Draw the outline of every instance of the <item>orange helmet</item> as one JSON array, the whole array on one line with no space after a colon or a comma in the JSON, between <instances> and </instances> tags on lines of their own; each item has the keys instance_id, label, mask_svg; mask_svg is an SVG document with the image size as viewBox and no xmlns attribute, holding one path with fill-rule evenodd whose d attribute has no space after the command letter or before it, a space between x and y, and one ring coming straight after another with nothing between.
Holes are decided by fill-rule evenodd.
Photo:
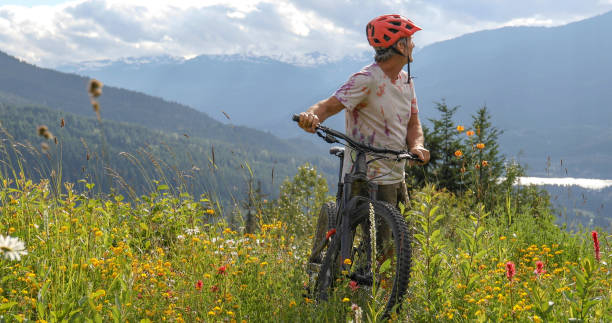
<instances>
[{"instance_id":1,"label":"orange helmet","mask_svg":"<svg viewBox=\"0 0 612 323\"><path fill-rule=\"evenodd\" d=\"M402 16L394 14L387 15L383 15L373 19L367 24L366 31L367 37L370 45L374 47L380 47L387 48L393 45L399 39L403 37L408 37L421 29L408 19Z\"/></svg>"}]
</instances>

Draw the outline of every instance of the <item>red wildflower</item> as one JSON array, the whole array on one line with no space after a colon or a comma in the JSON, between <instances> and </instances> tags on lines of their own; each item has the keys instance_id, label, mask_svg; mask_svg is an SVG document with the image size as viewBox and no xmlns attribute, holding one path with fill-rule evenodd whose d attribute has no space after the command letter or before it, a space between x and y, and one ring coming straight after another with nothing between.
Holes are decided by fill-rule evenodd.
<instances>
[{"instance_id":1,"label":"red wildflower","mask_svg":"<svg viewBox=\"0 0 612 323\"><path fill-rule=\"evenodd\" d=\"M226 274L226 265L225 265L223 266L222 266L217 269L219 275L220 274Z\"/></svg>"},{"instance_id":2,"label":"red wildflower","mask_svg":"<svg viewBox=\"0 0 612 323\"><path fill-rule=\"evenodd\" d=\"M214 285L210 287L210 291L213 292L217 292L219 289L217 285Z\"/></svg>"},{"instance_id":3,"label":"red wildflower","mask_svg":"<svg viewBox=\"0 0 612 323\"><path fill-rule=\"evenodd\" d=\"M359 288L358 285L359 284L355 281L351 280L349 284L350 289L354 292L355 291Z\"/></svg>"},{"instance_id":4,"label":"red wildflower","mask_svg":"<svg viewBox=\"0 0 612 323\"><path fill-rule=\"evenodd\" d=\"M598 237L598 235L596 231L592 231L592 236L594 244L595 253L595 257L598 262L600 259L600 247Z\"/></svg>"},{"instance_id":5,"label":"red wildflower","mask_svg":"<svg viewBox=\"0 0 612 323\"><path fill-rule=\"evenodd\" d=\"M544 263L541 261L537 261L536 264L536 269L534 270L534 274L539 275L546 273L546 270L542 269L544 268Z\"/></svg>"},{"instance_id":6,"label":"red wildflower","mask_svg":"<svg viewBox=\"0 0 612 323\"><path fill-rule=\"evenodd\" d=\"M203 282L202 280L198 280L196 283L195 289L196 288L197 290L201 290L203 286Z\"/></svg>"},{"instance_id":7,"label":"red wildflower","mask_svg":"<svg viewBox=\"0 0 612 323\"><path fill-rule=\"evenodd\" d=\"M336 233L336 229L334 228L333 228L327 232L326 236L326 240L330 238L330 237Z\"/></svg>"},{"instance_id":8,"label":"red wildflower","mask_svg":"<svg viewBox=\"0 0 612 323\"><path fill-rule=\"evenodd\" d=\"M506 263L506 275L509 280L512 281L512 279L515 274L515 264L512 262L510 261Z\"/></svg>"}]
</instances>

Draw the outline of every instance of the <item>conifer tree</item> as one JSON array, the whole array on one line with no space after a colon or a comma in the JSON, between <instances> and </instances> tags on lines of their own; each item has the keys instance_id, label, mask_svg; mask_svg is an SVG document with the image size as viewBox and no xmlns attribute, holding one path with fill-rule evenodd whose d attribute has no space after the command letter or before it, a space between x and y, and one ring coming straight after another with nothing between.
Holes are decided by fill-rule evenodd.
<instances>
[{"instance_id":1,"label":"conifer tree","mask_svg":"<svg viewBox=\"0 0 612 323\"><path fill-rule=\"evenodd\" d=\"M462 142L459 138L457 128L453 120L453 117L459 106L449 108L444 100L441 102L436 102L436 108L441 114L440 119L429 119L433 126L432 130L424 126L425 145L430 152L430 162L424 166L409 167L407 170L408 182L419 187L425 183L434 183L440 188L445 188L453 192L459 192L464 185L461 172L462 166L462 156L464 148Z\"/></svg>"}]
</instances>

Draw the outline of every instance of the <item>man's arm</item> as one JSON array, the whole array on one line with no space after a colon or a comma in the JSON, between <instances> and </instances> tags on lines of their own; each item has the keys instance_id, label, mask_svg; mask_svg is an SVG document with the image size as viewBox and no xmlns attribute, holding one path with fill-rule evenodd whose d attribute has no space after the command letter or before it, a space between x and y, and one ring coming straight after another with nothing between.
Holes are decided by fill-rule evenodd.
<instances>
[{"instance_id":1,"label":"man's arm","mask_svg":"<svg viewBox=\"0 0 612 323\"><path fill-rule=\"evenodd\" d=\"M430 160L430 152L424 148L424 136L419 118L417 113L412 113L408 124L406 142L409 148L410 152L418 156L422 160L426 163Z\"/></svg>"},{"instance_id":2,"label":"man's arm","mask_svg":"<svg viewBox=\"0 0 612 323\"><path fill-rule=\"evenodd\" d=\"M316 125L324 121L331 116L334 115L344 109L344 105L334 96L332 96L327 99L321 101L317 103L312 106L305 112L300 113L299 126L308 132L314 133Z\"/></svg>"}]
</instances>

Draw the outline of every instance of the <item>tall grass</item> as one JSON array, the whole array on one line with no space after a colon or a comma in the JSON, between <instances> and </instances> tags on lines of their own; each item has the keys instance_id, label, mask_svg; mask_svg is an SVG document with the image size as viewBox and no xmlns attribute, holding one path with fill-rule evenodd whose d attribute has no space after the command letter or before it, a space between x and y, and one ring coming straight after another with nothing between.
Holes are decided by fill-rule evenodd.
<instances>
[{"instance_id":1,"label":"tall grass","mask_svg":"<svg viewBox=\"0 0 612 323\"><path fill-rule=\"evenodd\" d=\"M147 179L146 194L138 195L136 189L107 164L95 171L104 171L128 198L116 191L106 195L96 192L95 174L85 174L81 183L64 183L61 179L61 134L43 151L28 143L20 144L7 133L1 145L0 188L0 235L18 238L26 244L28 253L19 260L8 260L0 245L0 322L8 321L183 322L378 322L376 304L345 277L340 278L327 303L316 303L305 291L306 267L317 209L331 197L324 179L309 164L299 168L295 177L283 183L277 200L250 191L248 205L254 223L248 232L241 208L221 209L217 199L207 194L195 197L186 192L194 176L171 161L161 161L145 146L141 151L120 153ZM481 190L459 196L427 186L412 195L411 204L402 210L414 233L412 274L407 299L391 320L420 322L457 321L612 321L612 295L609 236L600 231L596 242L590 232L569 233L558 228L548 204L535 189L506 187L505 202L485 209ZM253 175L245 161L251 186ZM212 162L209 174L213 176L215 166Z\"/></svg>"}]
</instances>

